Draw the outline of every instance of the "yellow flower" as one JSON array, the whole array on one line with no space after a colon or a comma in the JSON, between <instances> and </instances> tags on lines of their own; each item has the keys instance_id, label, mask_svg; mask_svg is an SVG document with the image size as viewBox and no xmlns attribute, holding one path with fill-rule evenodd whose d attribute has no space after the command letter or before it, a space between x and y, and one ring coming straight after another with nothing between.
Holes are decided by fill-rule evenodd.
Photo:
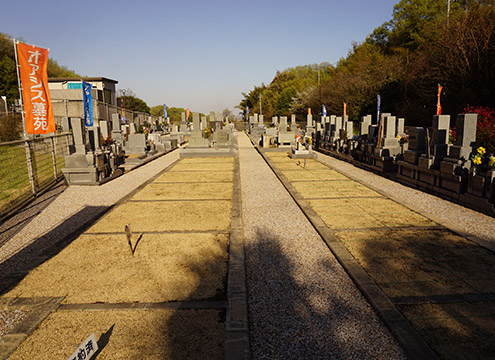
<instances>
[{"instance_id":1,"label":"yellow flower","mask_svg":"<svg viewBox=\"0 0 495 360\"><path fill-rule=\"evenodd\" d=\"M473 158L473 163L476 165L480 165L482 161L481 158L481 156L477 155Z\"/></svg>"},{"instance_id":2,"label":"yellow flower","mask_svg":"<svg viewBox=\"0 0 495 360\"><path fill-rule=\"evenodd\" d=\"M495 168L495 157L493 156L492 155L489 159L489 164L491 168Z\"/></svg>"},{"instance_id":3,"label":"yellow flower","mask_svg":"<svg viewBox=\"0 0 495 360\"><path fill-rule=\"evenodd\" d=\"M481 147L480 146L477 150L478 154L483 155L486 153L486 152L485 148Z\"/></svg>"}]
</instances>

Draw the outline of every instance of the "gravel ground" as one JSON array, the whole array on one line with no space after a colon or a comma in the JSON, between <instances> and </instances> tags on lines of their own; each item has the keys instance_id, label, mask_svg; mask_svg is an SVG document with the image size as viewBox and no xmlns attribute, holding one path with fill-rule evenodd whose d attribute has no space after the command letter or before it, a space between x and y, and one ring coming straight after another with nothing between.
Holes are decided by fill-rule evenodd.
<instances>
[{"instance_id":1,"label":"gravel ground","mask_svg":"<svg viewBox=\"0 0 495 360\"><path fill-rule=\"evenodd\" d=\"M251 344L253 359L403 359L404 355L386 328L381 322L288 193L253 147L244 133L240 133L239 138L244 230L246 253L246 266Z\"/></svg>"},{"instance_id":2,"label":"gravel ground","mask_svg":"<svg viewBox=\"0 0 495 360\"><path fill-rule=\"evenodd\" d=\"M0 311L0 338L10 332L15 326L18 322L25 318L26 314L26 312L19 310L14 310L10 311Z\"/></svg>"},{"instance_id":3,"label":"gravel ground","mask_svg":"<svg viewBox=\"0 0 495 360\"><path fill-rule=\"evenodd\" d=\"M29 222L26 226L0 247L0 280L5 276L21 268L34 257L38 255L78 227L89 221L96 219L101 213L168 166L179 158L179 151L174 151L150 162L101 186L70 186L39 214ZM4 261L17 253L15 261Z\"/></svg>"},{"instance_id":4,"label":"gravel ground","mask_svg":"<svg viewBox=\"0 0 495 360\"><path fill-rule=\"evenodd\" d=\"M54 201L58 195L62 193L67 187L62 180L49 190L38 197L25 207L16 212L16 214L0 224L0 246L11 238L17 233L35 217L40 213Z\"/></svg>"},{"instance_id":5,"label":"gravel ground","mask_svg":"<svg viewBox=\"0 0 495 360\"><path fill-rule=\"evenodd\" d=\"M399 202L404 205L414 209L418 209L426 216L449 227L453 227L462 231L473 235L495 246L495 219L491 217L438 197L406 186L399 183L382 177L369 171L363 170L348 163L320 153L318 153L318 159L324 163L350 177L357 180L370 185L379 190L387 196Z\"/></svg>"}]
</instances>

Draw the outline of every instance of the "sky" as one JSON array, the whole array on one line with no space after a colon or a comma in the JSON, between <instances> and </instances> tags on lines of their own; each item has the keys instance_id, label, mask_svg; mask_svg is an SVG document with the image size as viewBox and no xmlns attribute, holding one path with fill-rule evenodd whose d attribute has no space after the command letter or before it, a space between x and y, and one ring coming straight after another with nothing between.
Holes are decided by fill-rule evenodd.
<instances>
[{"instance_id":1,"label":"sky","mask_svg":"<svg viewBox=\"0 0 495 360\"><path fill-rule=\"evenodd\" d=\"M83 1L63 0L2 0L0 4L0 32L22 39L27 43L50 49L50 57L82 76L103 77L118 80L118 89L130 89L150 106L166 104L171 107L181 107L204 113L219 112L226 108L238 113L237 106L245 93L262 84L269 84L277 72L290 67L325 62L334 64L348 53L354 41L360 43L377 27L391 18L394 4L399 0L250 0L246 1L228 0L137 0L131 1L87 0Z\"/></svg>"}]
</instances>

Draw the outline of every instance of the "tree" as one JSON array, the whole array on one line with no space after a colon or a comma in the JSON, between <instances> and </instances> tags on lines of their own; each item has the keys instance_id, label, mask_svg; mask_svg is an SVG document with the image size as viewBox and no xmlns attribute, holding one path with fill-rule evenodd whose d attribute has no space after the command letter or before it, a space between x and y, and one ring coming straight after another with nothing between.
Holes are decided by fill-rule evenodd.
<instances>
[{"instance_id":1,"label":"tree","mask_svg":"<svg viewBox=\"0 0 495 360\"><path fill-rule=\"evenodd\" d=\"M157 105L150 108L150 114L154 116L163 116L164 114L164 112L163 105Z\"/></svg>"},{"instance_id":2,"label":"tree","mask_svg":"<svg viewBox=\"0 0 495 360\"><path fill-rule=\"evenodd\" d=\"M228 119L232 117L233 115L231 110L227 108L225 108L222 112L222 116L223 118L227 118Z\"/></svg>"},{"instance_id":3,"label":"tree","mask_svg":"<svg viewBox=\"0 0 495 360\"><path fill-rule=\"evenodd\" d=\"M148 105L141 99L131 95L127 95L126 91L126 95L118 97L117 100L126 110L136 111L137 112L150 113L150 109Z\"/></svg>"}]
</instances>

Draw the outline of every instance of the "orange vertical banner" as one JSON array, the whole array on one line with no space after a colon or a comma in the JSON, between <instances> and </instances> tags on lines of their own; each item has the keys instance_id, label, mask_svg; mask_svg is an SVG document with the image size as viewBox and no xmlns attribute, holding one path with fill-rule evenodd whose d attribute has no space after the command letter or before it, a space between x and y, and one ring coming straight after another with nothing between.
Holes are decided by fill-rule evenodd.
<instances>
[{"instance_id":1,"label":"orange vertical banner","mask_svg":"<svg viewBox=\"0 0 495 360\"><path fill-rule=\"evenodd\" d=\"M186 110L186 120L188 120L190 114L190 110L188 107Z\"/></svg>"},{"instance_id":2,"label":"orange vertical banner","mask_svg":"<svg viewBox=\"0 0 495 360\"><path fill-rule=\"evenodd\" d=\"M347 105L344 101L344 108L343 115L346 116L347 116Z\"/></svg>"},{"instance_id":3,"label":"orange vertical banner","mask_svg":"<svg viewBox=\"0 0 495 360\"><path fill-rule=\"evenodd\" d=\"M25 115L25 123L26 133L31 134L46 134L55 131L55 123L54 118L48 85L47 66L48 62L48 49L39 48L34 46L18 43L17 47L20 79L22 87L23 104Z\"/></svg>"},{"instance_id":4,"label":"orange vertical banner","mask_svg":"<svg viewBox=\"0 0 495 360\"><path fill-rule=\"evenodd\" d=\"M443 87L439 84L438 83L438 88L437 105L437 111L436 115L441 115L442 111L441 103L440 100L441 94Z\"/></svg>"}]
</instances>

